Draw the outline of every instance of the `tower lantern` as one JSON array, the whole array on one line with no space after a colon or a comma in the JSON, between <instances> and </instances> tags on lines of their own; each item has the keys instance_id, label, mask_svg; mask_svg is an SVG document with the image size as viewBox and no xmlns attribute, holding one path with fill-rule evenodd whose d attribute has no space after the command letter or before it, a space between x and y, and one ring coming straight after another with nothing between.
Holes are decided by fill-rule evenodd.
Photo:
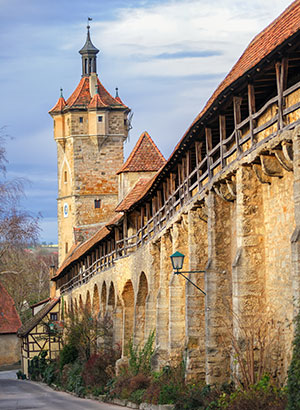
<instances>
[{"instance_id":1,"label":"tower lantern","mask_svg":"<svg viewBox=\"0 0 300 410\"><path fill-rule=\"evenodd\" d=\"M90 37L90 26L88 23L87 28L87 36L85 44L79 52L81 54L82 58L82 76L88 76L92 73L97 73L96 61L97 55L99 51L93 44Z\"/></svg>"}]
</instances>

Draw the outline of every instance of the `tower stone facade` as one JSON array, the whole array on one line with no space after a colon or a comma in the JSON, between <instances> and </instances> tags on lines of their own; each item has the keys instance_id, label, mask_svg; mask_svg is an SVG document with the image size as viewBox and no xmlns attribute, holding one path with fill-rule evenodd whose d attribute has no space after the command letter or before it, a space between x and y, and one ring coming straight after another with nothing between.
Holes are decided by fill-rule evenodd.
<instances>
[{"instance_id":1,"label":"tower stone facade","mask_svg":"<svg viewBox=\"0 0 300 410\"><path fill-rule=\"evenodd\" d=\"M128 134L128 121L127 117L130 110L121 100L117 93L115 97L111 96L101 83L97 74L96 57L99 50L92 44L88 25L86 43L79 52L82 57L82 77L77 87L70 97L65 101L62 93L57 103L49 112L54 121L54 138L57 144L58 200L57 199L59 258L59 265L74 244L86 239L103 225L113 214L118 201L118 182L116 174L123 164L123 144Z\"/></svg>"}]
</instances>

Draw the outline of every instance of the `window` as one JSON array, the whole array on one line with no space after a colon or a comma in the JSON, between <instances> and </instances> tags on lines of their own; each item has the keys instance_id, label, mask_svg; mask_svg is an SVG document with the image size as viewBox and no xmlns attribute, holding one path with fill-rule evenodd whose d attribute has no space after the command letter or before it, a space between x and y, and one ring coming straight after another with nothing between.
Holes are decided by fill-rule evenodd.
<instances>
[{"instance_id":1,"label":"window","mask_svg":"<svg viewBox=\"0 0 300 410\"><path fill-rule=\"evenodd\" d=\"M98 116L98 122L102 122L103 120L103 116Z\"/></svg>"},{"instance_id":2,"label":"window","mask_svg":"<svg viewBox=\"0 0 300 410\"><path fill-rule=\"evenodd\" d=\"M65 246L65 252L67 255L68 251L68 244L66 241Z\"/></svg>"},{"instance_id":3,"label":"window","mask_svg":"<svg viewBox=\"0 0 300 410\"><path fill-rule=\"evenodd\" d=\"M66 184L67 180L67 171L64 171L64 181Z\"/></svg>"},{"instance_id":4,"label":"window","mask_svg":"<svg viewBox=\"0 0 300 410\"><path fill-rule=\"evenodd\" d=\"M83 123L83 117L79 117L79 122L82 123Z\"/></svg>"},{"instance_id":5,"label":"window","mask_svg":"<svg viewBox=\"0 0 300 410\"><path fill-rule=\"evenodd\" d=\"M94 207L96 208L100 208L101 206L101 200L100 199L96 199L94 202Z\"/></svg>"},{"instance_id":6,"label":"window","mask_svg":"<svg viewBox=\"0 0 300 410\"><path fill-rule=\"evenodd\" d=\"M50 320L53 321L57 321L57 313L50 313Z\"/></svg>"}]
</instances>

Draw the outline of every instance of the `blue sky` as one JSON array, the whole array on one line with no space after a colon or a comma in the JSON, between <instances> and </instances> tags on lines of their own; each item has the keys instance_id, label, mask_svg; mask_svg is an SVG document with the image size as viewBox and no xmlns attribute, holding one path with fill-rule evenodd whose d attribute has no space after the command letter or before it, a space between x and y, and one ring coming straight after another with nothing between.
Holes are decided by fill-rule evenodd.
<instances>
[{"instance_id":1,"label":"blue sky","mask_svg":"<svg viewBox=\"0 0 300 410\"><path fill-rule=\"evenodd\" d=\"M59 0L0 0L0 91L0 124L12 138L7 141L8 178L21 177L26 179L26 199L21 203L34 215L41 213L42 241L57 242L56 209L57 186L56 181L56 147L53 139L52 120L48 113L59 97L59 88L63 87L65 99L71 94L78 84L81 74L81 63L78 51L85 43L87 15L92 17L91 28L92 41L100 51L98 55L98 74L105 87L113 94L116 86L122 99L134 111L133 126L129 141L125 145L125 156L127 157L141 133L146 129L167 158L180 138L218 85L254 36L282 12L291 3L286 0L135 0Z\"/></svg>"}]
</instances>

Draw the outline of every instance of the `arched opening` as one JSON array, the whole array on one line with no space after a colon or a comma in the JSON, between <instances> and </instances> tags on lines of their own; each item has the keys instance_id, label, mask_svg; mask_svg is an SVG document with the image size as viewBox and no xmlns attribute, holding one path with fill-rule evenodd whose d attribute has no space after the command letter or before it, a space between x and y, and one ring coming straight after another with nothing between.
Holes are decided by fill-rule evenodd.
<instances>
[{"instance_id":1,"label":"arched opening","mask_svg":"<svg viewBox=\"0 0 300 410\"><path fill-rule=\"evenodd\" d=\"M122 354L124 354L124 350L122 345L123 331L123 308L122 303L119 297L117 297L117 301L115 311L114 320L113 333L113 337L114 343L116 343L122 346Z\"/></svg>"},{"instance_id":2,"label":"arched opening","mask_svg":"<svg viewBox=\"0 0 300 410\"><path fill-rule=\"evenodd\" d=\"M84 307L81 294L80 293L79 300L79 312L77 313L81 314L83 312L84 308Z\"/></svg>"},{"instance_id":3,"label":"arched opening","mask_svg":"<svg viewBox=\"0 0 300 410\"><path fill-rule=\"evenodd\" d=\"M135 343L138 344L143 345L145 337L145 326L146 304L146 298L148 294L148 281L143 271L140 276L139 285L136 303L135 329Z\"/></svg>"},{"instance_id":4,"label":"arched opening","mask_svg":"<svg viewBox=\"0 0 300 410\"><path fill-rule=\"evenodd\" d=\"M124 304L123 321L123 347L122 345L123 354L127 354L128 349L128 345L133 335L134 308L134 291L133 286L131 280L128 280L125 285L122 294Z\"/></svg>"},{"instance_id":5,"label":"arched opening","mask_svg":"<svg viewBox=\"0 0 300 410\"><path fill-rule=\"evenodd\" d=\"M91 292L87 291L86 299L85 308L87 313L91 313L91 302L90 293Z\"/></svg>"},{"instance_id":6,"label":"arched opening","mask_svg":"<svg viewBox=\"0 0 300 410\"><path fill-rule=\"evenodd\" d=\"M74 304L74 314L78 315L76 314L78 314L78 306L77 299L75 299Z\"/></svg>"},{"instance_id":7,"label":"arched opening","mask_svg":"<svg viewBox=\"0 0 300 410\"><path fill-rule=\"evenodd\" d=\"M93 313L96 317L99 313L100 309L100 304L98 288L97 284L94 285L93 296Z\"/></svg>"},{"instance_id":8,"label":"arched opening","mask_svg":"<svg viewBox=\"0 0 300 410\"><path fill-rule=\"evenodd\" d=\"M106 311L106 307L107 291L106 284L107 283L103 282L101 294L101 313L104 318Z\"/></svg>"},{"instance_id":9,"label":"arched opening","mask_svg":"<svg viewBox=\"0 0 300 410\"><path fill-rule=\"evenodd\" d=\"M115 290L113 282L111 282L109 289L108 299L107 310L107 314L111 317L112 317L115 306Z\"/></svg>"}]
</instances>

